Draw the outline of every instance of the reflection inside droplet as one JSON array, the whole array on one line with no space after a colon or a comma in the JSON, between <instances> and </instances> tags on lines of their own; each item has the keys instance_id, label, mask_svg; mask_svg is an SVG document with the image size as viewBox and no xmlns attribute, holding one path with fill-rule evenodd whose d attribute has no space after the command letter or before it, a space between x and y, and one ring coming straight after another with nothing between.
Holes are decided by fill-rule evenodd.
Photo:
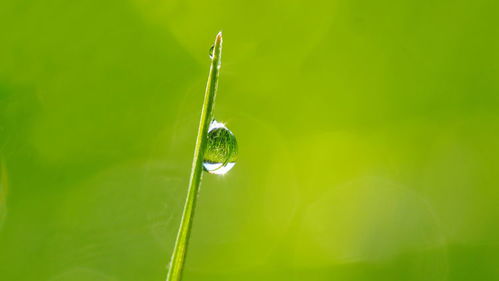
<instances>
[{"instance_id":1,"label":"reflection inside droplet","mask_svg":"<svg viewBox=\"0 0 499 281\"><path fill-rule=\"evenodd\" d=\"M212 121L208 130L208 141L204 155L203 166L206 171L212 174L224 174L231 170L235 165L237 160L238 148L236 139L233 133L223 124L214 120Z\"/></svg>"},{"instance_id":2,"label":"reflection inside droplet","mask_svg":"<svg viewBox=\"0 0 499 281\"><path fill-rule=\"evenodd\" d=\"M202 165L204 165L205 170L212 174L224 174L226 173L234 167L236 163L234 162L227 163L226 165L223 165L223 163L212 163L206 162Z\"/></svg>"}]
</instances>

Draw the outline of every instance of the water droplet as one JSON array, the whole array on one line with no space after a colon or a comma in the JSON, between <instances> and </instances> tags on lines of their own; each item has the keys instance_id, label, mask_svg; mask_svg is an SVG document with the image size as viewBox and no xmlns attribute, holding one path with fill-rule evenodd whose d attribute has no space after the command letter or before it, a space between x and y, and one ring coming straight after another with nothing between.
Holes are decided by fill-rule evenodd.
<instances>
[{"instance_id":1,"label":"water droplet","mask_svg":"<svg viewBox=\"0 0 499 281\"><path fill-rule=\"evenodd\" d=\"M209 55L210 59L213 59L214 51L214 45L212 45L209 50Z\"/></svg>"},{"instance_id":2,"label":"water droplet","mask_svg":"<svg viewBox=\"0 0 499 281\"><path fill-rule=\"evenodd\" d=\"M212 174L224 174L233 168L237 160L238 148L236 139L233 133L223 124L214 120L212 121L208 130L208 141L204 155L203 166L206 171Z\"/></svg>"}]
</instances>

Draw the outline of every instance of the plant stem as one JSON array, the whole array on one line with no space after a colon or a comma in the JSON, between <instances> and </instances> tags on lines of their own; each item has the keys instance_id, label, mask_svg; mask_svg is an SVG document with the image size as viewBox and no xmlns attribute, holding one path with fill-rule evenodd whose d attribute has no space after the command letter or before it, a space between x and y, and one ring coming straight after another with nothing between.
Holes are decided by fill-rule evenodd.
<instances>
[{"instance_id":1,"label":"plant stem","mask_svg":"<svg viewBox=\"0 0 499 281\"><path fill-rule=\"evenodd\" d=\"M220 31L216 37L214 45L212 60L205 93L194 153L187 195L179 229L174 248L166 281L180 281L182 275L192 224L198 194L203 170L203 158L207 142L207 135L210 122L213 120L213 111L221 62L222 44L222 34Z\"/></svg>"}]
</instances>

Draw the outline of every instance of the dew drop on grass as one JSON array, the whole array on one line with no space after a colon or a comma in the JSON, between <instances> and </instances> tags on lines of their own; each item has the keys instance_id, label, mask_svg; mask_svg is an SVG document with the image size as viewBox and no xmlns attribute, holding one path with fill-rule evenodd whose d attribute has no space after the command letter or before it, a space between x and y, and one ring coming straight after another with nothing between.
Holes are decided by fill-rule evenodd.
<instances>
[{"instance_id":1,"label":"dew drop on grass","mask_svg":"<svg viewBox=\"0 0 499 281\"><path fill-rule=\"evenodd\" d=\"M203 165L205 171L212 174L225 174L233 168L237 160L238 148L236 139L233 133L223 124L214 120L212 121L208 130L206 150L204 154Z\"/></svg>"},{"instance_id":2,"label":"dew drop on grass","mask_svg":"<svg viewBox=\"0 0 499 281\"><path fill-rule=\"evenodd\" d=\"M214 45L212 45L209 50L209 55L210 59L213 59L214 47Z\"/></svg>"}]
</instances>

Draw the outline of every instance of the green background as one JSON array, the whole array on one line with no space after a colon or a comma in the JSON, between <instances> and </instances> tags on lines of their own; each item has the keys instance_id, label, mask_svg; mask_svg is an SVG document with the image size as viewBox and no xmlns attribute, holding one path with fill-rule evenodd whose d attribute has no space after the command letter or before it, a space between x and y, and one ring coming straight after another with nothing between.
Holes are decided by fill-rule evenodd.
<instances>
[{"instance_id":1,"label":"green background","mask_svg":"<svg viewBox=\"0 0 499 281\"><path fill-rule=\"evenodd\" d=\"M208 51L218 30L224 30L224 53L215 115L238 136L240 162L225 176L204 175L185 271L185 281L303 280L308 281L342 280L448 280L479 281L499 280L499 5L497 1L430 1L360 0L304 1L95 0L77 1L8 0L0 2L0 281L164 280L184 200L209 63Z\"/></svg>"}]
</instances>

